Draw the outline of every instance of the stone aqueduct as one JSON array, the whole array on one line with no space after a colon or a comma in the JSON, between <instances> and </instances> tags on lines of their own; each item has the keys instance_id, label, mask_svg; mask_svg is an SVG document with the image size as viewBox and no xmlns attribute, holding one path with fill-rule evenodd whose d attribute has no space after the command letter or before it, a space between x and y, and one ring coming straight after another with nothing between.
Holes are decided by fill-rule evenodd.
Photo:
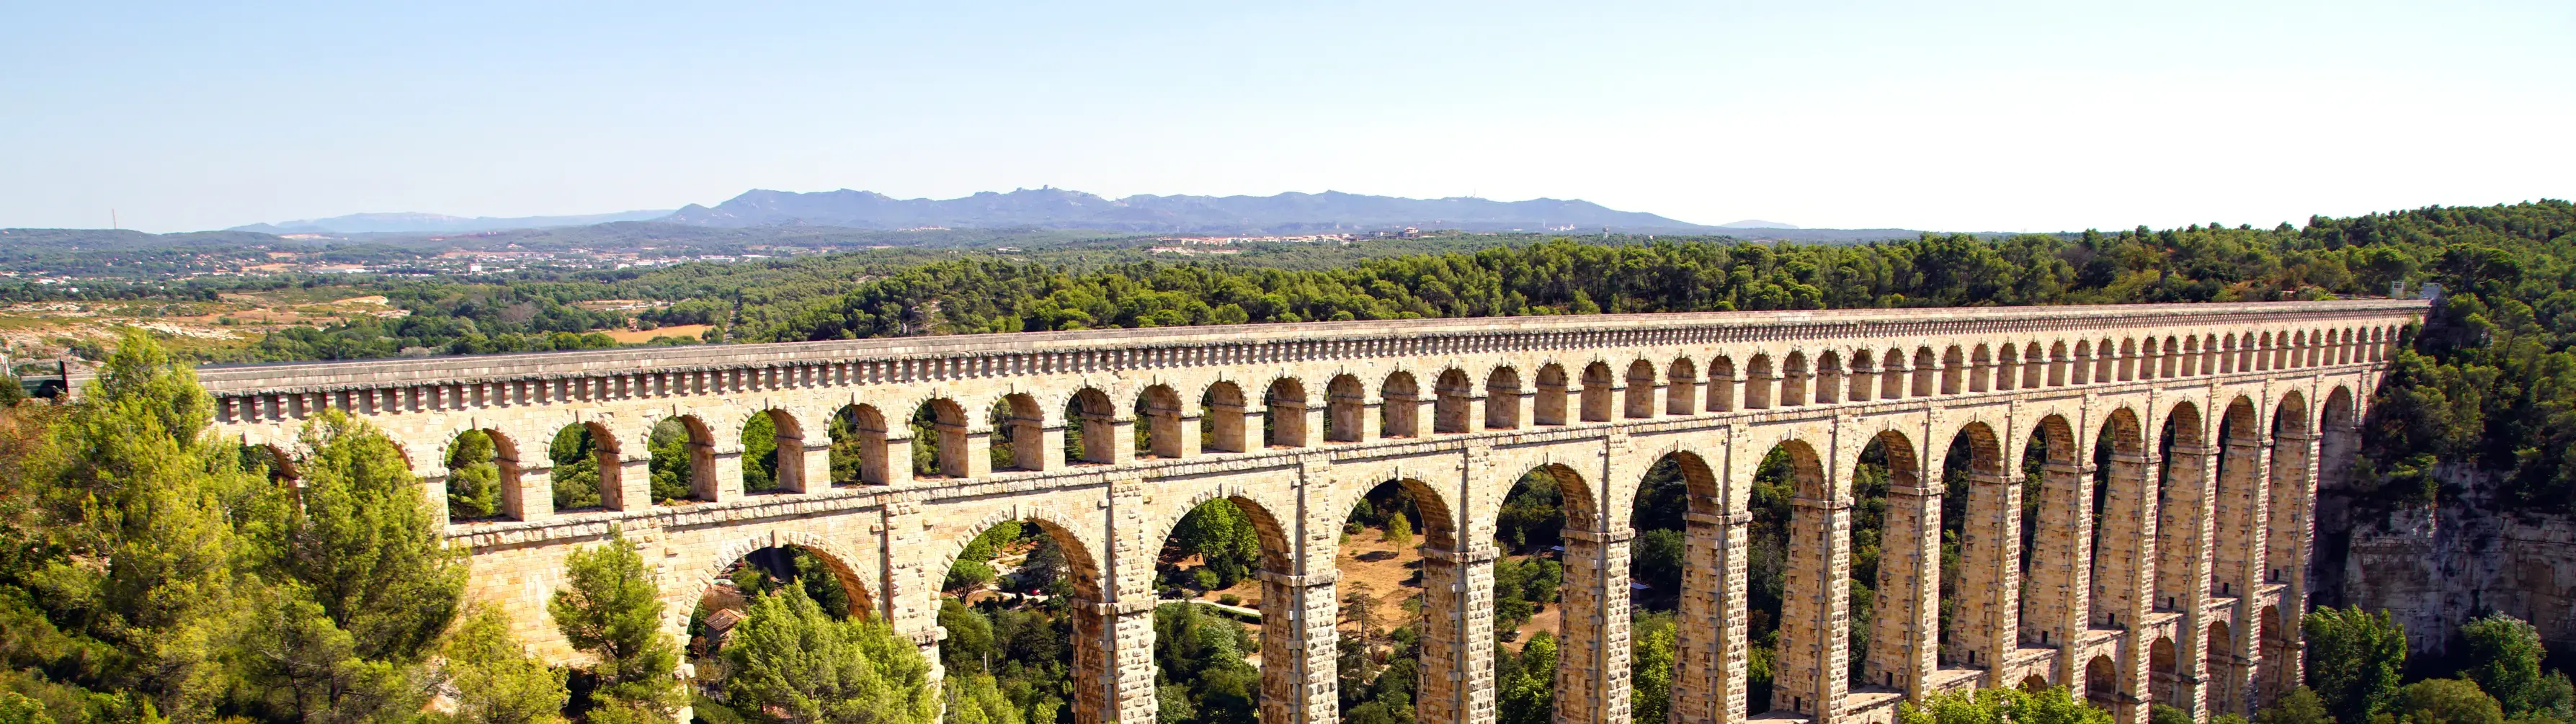
<instances>
[{"instance_id":1,"label":"stone aqueduct","mask_svg":"<svg viewBox=\"0 0 2576 724\"><path fill-rule=\"evenodd\" d=\"M936 337L204 368L222 432L286 456L304 417L342 408L389 431L443 501L442 449L462 430L485 429L500 443L506 520L450 522L449 537L472 550L470 597L504 604L526 639L557 660L572 657L544 613L567 554L619 527L657 569L675 636L700 593L733 561L762 546L803 546L827 559L868 615L884 617L938 662L937 586L968 539L1001 520L1033 521L1068 550L1075 585L1077 721L1150 723L1157 712L1151 651L1155 554L1185 511L1220 496L1240 503L1261 528L1263 721L1325 724L1337 720L1335 552L1340 529L1358 497L1391 480L1411 489L1426 519L1419 717L1427 723L1494 722L1492 590L1495 513L1514 482L1535 469L1554 474L1567 502L1557 722L1623 724L1629 720L1630 500L1649 466L1674 457L1690 487L1673 720L1693 724L1768 718L1885 722L1902 698L1956 687L2062 683L2142 724L2150 701L2208 714L2247 711L2300 679L2295 623L2304 608L2314 490L2348 472L2362 404L2404 327L2422 319L2425 301L2377 301L1670 314L1290 324ZM1797 468L1773 696L1747 701L1748 482L1773 448L1786 447ZM1871 441L1883 444L1891 474L1868 660L1847 676L1852 470ZM577 423L600 443L602 509L552 511L545 442ZM689 423L698 490L684 505L655 505L648 494L647 431L671 416ZM1939 626L1944 469L1966 477L1959 599L1949 635ZM780 493L743 494L739 432L752 414L777 422ZM829 480L828 416L855 413L862 442L860 480ZM926 404L936 415L940 476L913 476L910 416ZM1019 467L991 469L989 406L1007 405ZM2041 499L2026 574L2020 529L2026 488ZM1076 465L1062 462L1066 426L1097 442ZM2032 486L2020 461L2035 434L2047 458ZM1944 460L1963 435L1969 460Z\"/></svg>"}]
</instances>

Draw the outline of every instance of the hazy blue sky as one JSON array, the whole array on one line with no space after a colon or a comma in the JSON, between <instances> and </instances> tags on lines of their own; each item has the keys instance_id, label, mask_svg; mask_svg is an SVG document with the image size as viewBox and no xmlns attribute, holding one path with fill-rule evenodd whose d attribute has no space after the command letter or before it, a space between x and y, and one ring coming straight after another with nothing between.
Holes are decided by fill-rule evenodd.
<instances>
[{"instance_id":1,"label":"hazy blue sky","mask_svg":"<svg viewBox=\"0 0 2576 724\"><path fill-rule=\"evenodd\" d=\"M115 207L127 227L166 232L373 210L508 216L711 205L751 187L804 191L857 188L916 198L1049 185L1111 195L1340 191L1425 197L1576 198L1708 224L1756 217L1808 226L2002 230L2303 221L2306 215L2576 196L2576 2L1973 3L1704 2L1606 8L1577 3L1099 5L922 3L734 9L712 4L566 6L521 2L261 4L257 7L0 0L0 227L102 227Z\"/></svg>"}]
</instances>

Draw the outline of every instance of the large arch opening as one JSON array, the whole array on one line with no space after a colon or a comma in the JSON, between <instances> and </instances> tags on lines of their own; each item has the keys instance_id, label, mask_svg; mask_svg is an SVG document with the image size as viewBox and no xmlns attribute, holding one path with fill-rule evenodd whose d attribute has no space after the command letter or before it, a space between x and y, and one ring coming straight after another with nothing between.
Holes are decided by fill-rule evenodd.
<instances>
[{"instance_id":1,"label":"large arch opening","mask_svg":"<svg viewBox=\"0 0 2576 724\"><path fill-rule=\"evenodd\" d=\"M1047 466L1046 451L1046 411L1038 406L1038 399L1026 393L1013 393L993 401L993 406L984 410L984 424L993 430L993 434L985 439L984 451L986 464L993 470L1045 470Z\"/></svg>"},{"instance_id":2,"label":"large arch opening","mask_svg":"<svg viewBox=\"0 0 2576 724\"><path fill-rule=\"evenodd\" d=\"M2188 708L2189 703L2181 697L2182 689L2180 684L2185 673L2181 668L2176 645L2170 637L2159 636L2150 647L2149 663L2151 700L2154 704L2179 708Z\"/></svg>"},{"instance_id":3,"label":"large arch opening","mask_svg":"<svg viewBox=\"0 0 2576 724\"><path fill-rule=\"evenodd\" d=\"M1090 464L1112 464L1120 462L1114 405L1107 394L1095 388L1086 387L1077 391L1068 399L1064 411L1063 463L1067 465Z\"/></svg>"},{"instance_id":4,"label":"large arch opening","mask_svg":"<svg viewBox=\"0 0 2576 724\"><path fill-rule=\"evenodd\" d=\"M2155 522L2149 515L2152 499L2146 472L2142 428L2134 412L2124 408L2112 411L2097 435L2093 453L2095 473L2091 492L2093 516L2089 625L2114 628L2134 623L2150 581L2144 580L2145 565L2154 552L2150 542Z\"/></svg>"},{"instance_id":5,"label":"large arch opening","mask_svg":"<svg viewBox=\"0 0 2576 724\"><path fill-rule=\"evenodd\" d=\"M2083 483L2076 456L2074 433L2065 417L2053 415L2042 418L2024 448L2023 471L2020 643L2048 647L2067 646L2082 629L2082 619L2088 612L2084 587L2076 584L2090 572L2084 569L2092 521L2089 513L2091 490Z\"/></svg>"},{"instance_id":6,"label":"large arch opening","mask_svg":"<svg viewBox=\"0 0 2576 724\"><path fill-rule=\"evenodd\" d=\"M2084 676L2086 701L2094 707L2106 711L2116 711L2119 707L2120 699L2116 664L2106 655L2097 655L2086 663Z\"/></svg>"},{"instance_id":7,"label":"large arch opening","mask_svg":"<svg viewBox=\"0 0 2576 724\"><path fill-rule=\"evenodd\" d=\"M2008 487L2003 476L2003 455L1999 436L1983 422L1972 422L1962 427L1949 442L1943 465L1945 488L1943 519L1944 573L1942 583L1942 658L1945 665L1993 669L2018 635L2004 626L2004 612L2015 602L2019 568L2018 491Z\"/></svg>"},{"instance_id":8,"label":"large arch opening","mask_svg":"<svg viewBox=\"0 0 2576 724\"><path fill-rule=\"evenodd\" d=\"M1848 542L1834 539L1835 519L1849 513L1839 508L1818 453L1803 440L1782 441L1767 452L1753 480L1753 553L1748 598L1756 648L1754 658L1767 664L1768 681L1761 680L1760 671L1748 673L1748 689L1761 688L1761 694L1747 693L1756 702L1767 696L1767 710L1813 715L1823 702L1819 694L1833 687L1833 680L1847 677L1846 671L1830 669L1822 656L1827 637L1846 637L1848 632L1829 625L1836 620L1835 599L1848 599L1847 578L1831 573L1832 548ZM1812 545L1791 545L1791 541L1814 541Z\"/></svg>"},{"instance_id":9,"label":"large arch opening","mask_svg":"<svg viewBox=\"0 0 2576 724\"><path fill-rule=\"evenodd\" d=\"M881 485L890 483L892 470L888 463L888 427L884 416L874 405L852 404L840 408L832 417L829 430L832 446L828 453L832 479L837 484Z\"/></svg>"},{"instance_id":10,"label":"large arch opening","mask_svg":"<svg viewBox=\"0 0 2576 724\"><path fill-rule=\"evenodd\" d=\"M1302 682L1295 679L1302 648L1298 644L1299 626L1295 612L1303 609L1306 589L1285 582L1294 575L1288 543L1277 519L1266 509L1246 497L1219 497L1199 503L1184 515L1164 538L1155 564L1162 595L1154 617L1157 705L1165 712L1185 713L1189 722L1251 724L1259 719L1291 716ZM1257 653L1262 664L1257 668L1246 660ZM1245 625L1244 619L1254 620L1259 630Z\"/></svg>"},{"instance_id":11,"label":"large arch opening","mask_svg":"<svg viewBox=\"0 0 2576 724\"><path fill-rule=\"evenodd\" d=\"M1220 382L1212 383L1202 394L1199 432L1203 451L1244 452L1248 450L1246 436L1246 397L1240 386L1232 382Z\"/></svg>"},{"instance_id":12,"label":"large arch opening","mask_svg":"<svg viewBox=\"0 0 2576 724\"><path fill-rule=\"evenodd\" d=\"M524 515L518 482L518 464L516 446L507 436L495 430L469 429L456 435L447 447L444 457L447 470L446 486L449 518L454 522L511 518Z\"/></svg>"},{"instance_id":13,"label":"large arch opening","mask_svg":"<svg viewBox=\"0 0 2576 724\"><path fill-rule=\"evenodd\" d=\"M2352 526L2349 505L2353 491L2353 467L2361 454L2359 435L2355 425L2353 395L2349 388L2338 386L2330 392L2323 406L2318 429L2317 494L2314 504L2313 555L2307 562L2303 589L2316 606L2339 606L2345 603L2341 595L2344 582L2342 562L2348 558Z\"/></svg>"},{"instance_id":14,"label":"large arch opening","mask_svg":"<svg viewBox=\"0 0 2576 724\"><path fill-rule=\"evenodd\" d=\"M2305 567L2304 559L2311 505L2309 478L2313 439L2305 397L2294 391L2285 395L2274 413L2271 430L2273 440L2267 496L2268 510L2265 548L2257 574L2262 582L2268 584L2298 584ZM2303 592L2304 586L2292 585L2293 592Z\"/></svg>"},{"instance_id":15,"label":"large arch opening","mask_svg":"<svg viewBox=\"0 0 2576 724\"><path fill-rule=\"evenodd\" d=\"M2152 602L2158 612L2180 612L2198 604L2195 564L2201 548L2200 540L2207 521L2198 513L2206 488L2204 474L2207 455L2200 432L2201 424L2196 406L2186 402L2176 404L2168 413L2156 440L2162 464L2157 487L2155 593Z\"/></svg>"},{"instance_id":16,"label":"large arch opening","mask_svg":"<svg viewBox=\"0 0 2576 724\"><path fill-rule=\"evenodd\" d=\"M1931 508L1923 495L1922 468L1913 441L1893 429L1874 435L1859 456L1852 481L1851 597L1853 683L1911 692L1921 683L1913 679L1937 646L1937 627L1928 638L1920 621L1938 614L1937 591L1919 590L1924 581L1940 578L1943 554Z\"/></svg>"},{"instance_id":17,"label":"large arch opening","mask_svg":"<svg viewBox=\"0 0 2576 724\"><path fill-rule=\"evenodd\" d=\"M1113 667L1102 644L1104 624L1096 559L1075 535L1045 520L1000 521L971 538L940 573L941 589L937 621L949 634L938 644L952 701L985 694L987 687L1022 712L1026 721L1113 721L1116 703L1108 700L1105 682Z\"/></svg>"},{"instance_id":18,"label":"large arch opening","mask_svg":"<svg viewBox=\"0 0 2576 724\"><path fill-rule=\"evenodd\" d=\"M684 415L660 420L652 427L647 440L651 456L648 468L651 478L650 490L655 505L681 504L691 500L713 500L717 481L714 469L712 437L703 422L693 416Z\"/></svg>"},{"instance_id":19,"label":"large arch opening","mask_svg":"<svg viewBox=\"0 0 2576 724\"><path fill-rule=\"evenodd\" d=\"M761 629L807 630L813 627L849 627L875 617L874 603L861 578L843 561L827 553L803 546L790 545L758 548L728 563L700 592L690 612L684 653L695 672L689 682L700 717L712 720L739 720L741 710L758 710L765 702L734 697L729 683L738 672L735 656L756 657L770 655L755 648L737 651L738 631Z\"/></svg>"},{"instance_id":20,"label":"large arch opening","mask_svg":"<svg viewBox=\"0 0 2576 724\"><path fill-rule=\"evenodd\" d=\"M741 446L740 462L742 490L747 494L800 490L803 486L804 448L801 429L793 417L780 410L766 410L754 413L745 420L738 442Z\"/></svg>"},{"instance_id":21,"label":"large arch opening","mask_svg":"<svg viewBox=\"0 0 2576 724\"><path fill-rule=\"evenodd\" d=\"M614 435L598 423L576 423L562 427L548 443L548 459L552 464L551 483L554 506L557 511L591 510L609 507L618 493L619 462Z\"/></svg>"},{"instance_id":22,"label":"large arch opening","mask_svg":"<svg viewBox=\"0 0 2576 724\"><path fill-rule=\"evenodd\" d=\"M1455 579L1455 561L1440 556L1458 548L1447 509L1437 494L1419 480L1405 479L1381 483L1358 498L1346 516L1335 558L1338 598L1336 661L1341 720L1384 724L1436 720L1431 714L1416 715L1417 709L1428 711L1444 692L1455 692L1455 686L1434 663L1456 663L1463 654L1452 626L1429 625L1458 610L1458 594L1444 590ZM1431 592L1436 582L1443 590Z\"/></svg>"},{"instance_id":23,"label":"large arch opening","mask_svg":"<svg viewBox=\"0 0 2576 724\"><path fill-rule=\"evenodd\" d=\"M1712 664L1723 647L1721 625L1676 626L1677 621L1712 622L1724 620L1723 587L1717 543L1722 540L1720 487L1712 470L1697 454L1677 452L1666 454L1645 472L1632 499L1629 521L1634 534L1628 577L1632 581L1630 635L1632 721L1642 724L1662 724L1667 721L1695 721L1707 716L1724 693L1704 690L1717 674Z\"/></svg>"},{"instance_id":24,"label":"large arch opening","mask_svg":"<svg viewBox=\"0 0 2576 724\"><path fill-rule=\"evenodd\" d=\"M964 408L954 401L942 398L924 402L910 418L913 475L917 478L961 478L971 476L967 440L967 420Z\"/></svg>"},{"instance_id":25,"label":"large arch opening","mask_svg":"<svg viewBox=\"0 0 2576 724\"><path fill-rule=\"evenodd\" d=\"M1588 484L1573 469L1552 463L1526 472L1515 483L1495 516L1495 545L1499 553L1494 565L1492 596L1496 636L1497 708L1516 713L1508 721L1549 721L1551 714L1589 720L1585 707L1602 704L1576 684L1594 653L1606 645L1604 622L1595 616L1573 617L1567 612L1610 612L1624 607L1606 591L1567 582L1625 578L1600 568L1603 537L1597 506Z\"/></svg>"},{"instance_id":26,"label":"large arch opening","mask_svg":"<svg viewBox=\"0 0 2576 724\"><path fill-rule=\"evenodd\" d=\"M2218 438L2224 447L2218 457L2216 495L2212 507L2216 513L2215 554L2210 560L2208 590L2216 597L2238 597L2248 594L2263 552L2260 545L2261 530L2257 526L2257 504L2265 488L2262 466L2269 451L2260 439L2259 413L2251 400L2241 397L2231 401L2220 421Z\"/></svg>"}]
</instances>

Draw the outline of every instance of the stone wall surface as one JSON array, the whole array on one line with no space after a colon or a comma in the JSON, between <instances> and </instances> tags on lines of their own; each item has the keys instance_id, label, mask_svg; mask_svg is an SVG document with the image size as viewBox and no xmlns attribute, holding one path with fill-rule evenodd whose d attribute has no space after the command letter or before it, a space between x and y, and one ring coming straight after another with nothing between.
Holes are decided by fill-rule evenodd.
<instances>
[{"instance_id":1,"label":"stone wall surface","mask_svg":"<svg viewBox=\"0 0 2576 724\"><path fill-rule=\"evenodd\" d=\"M2457 642L2457 624L2494 611L2528 620L2553 648L2576 648L2576 521L2564 517L2497 513L2489 500L2453 501L2438 505L2372 512L2348 523L2336 521L2327 538L2349 540L2341 560L2320 561L2340 567L2340 587L2327 593L2331 603L2389 610L2405 626L2412 652L2420 656L2445 656ZM2492 489L2479 472L2447 470L2440 477L2465 490Z\"/></svg>"},{"instance_id":2,"label":"stone wall surface","mask_svg":"<svg viewBox=\"0 0 2576 724\"><path fill-rule=\"evenodd\" d=\"M1672 459L1690 484L1674 721L1697 724L1773 718L1884 723L1900 701L1950 687L2064 683L2137 724L2154 698L2208 714L2249 712L2296 678L2296 646L2257 637L2295 618L2307 593L2308 521L2318 482L2317 450L2351 450L2357 416L2402 328L2421 320L2423 301L2392 301L1723 313L1295 324L940 337L205 368L221 432L272 449L291 475L296 428L321 409L343 409L389 431L444 511L444 448L463 430L486 430L502 452L504 516L448 522L450 540L474 550L469 595L513 611L518 632L556 660L574 660L543 611L567 554L619 530L654 563L676 635L694 602L727 566L760 547L800 546L828 560L867 616L883 616L936 660L938 585L969 539L1004 520L1032 522L1066 549L1073 580L1077 722L1147 724L1155 717L1152 614L1154 557L1183 514L1208 499L1234 500L1261 530L1263 718L1276 724L1335 722L1336 539L1352 504L1384 483L1406 486L1425 517L1419 718L1437 724L1494 722L1493 537L1502 499L1526 472L1548 472L1567 501L1567 569L1555 716L1563 724L1628 722L1630 508L1646 470ZM1788 451L1797 488L1774 684L1769 701L1748 701L1747 589L1751 479L1772 450ZM1875 601L1850 596L1853 471L1873 442L1886 449L1893 490ZM598 443L603 507L555 511L546 443L568 428ZM680 421L696 485L688 499L657 504L649 492L651 429ZM776 424L777 490L744 490L745 423L760 415ZM1941 600L1943 531L1958 530L1968 559L1955 603ZM2128 488L2097 547L2091 486L2112 477ZM1879 611L1864 658L1846 636L1856 604ZM2021 546L2024 482L2044 504L2034 546ZM1964 521L1941 520L1953 481L1970 496ZM2020 464L2037 430L2047 464L2028 482ZM2092 450L2107 439L2114 469L2096 470ZM1964 437L1968 460L1946 459ZM936 453L916 472L914 450Z\"/></svg>"}]
</instances>

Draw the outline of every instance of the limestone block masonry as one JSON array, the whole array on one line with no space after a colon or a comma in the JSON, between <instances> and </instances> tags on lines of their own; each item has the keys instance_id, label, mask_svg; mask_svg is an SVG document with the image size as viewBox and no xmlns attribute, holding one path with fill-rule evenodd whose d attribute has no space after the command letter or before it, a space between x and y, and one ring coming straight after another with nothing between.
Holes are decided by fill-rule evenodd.
<instances>
[{"instance_id":1,"label":"limestone block masonry","mask_svg":"<svg viewBox=\"0 0 2576 724\"><path fill-rule=\"evenodd\" d=\"M967 540L999 521L1031 521L1066 549L1075 591L1077 722L1147 724L1154 719L1153 558L1183 513L1207 499L1239 502L1263 533L1262 717L1272 724L1335 722L1336 534L1359 495L1389 481L1409 487L1426 517L1419 718L1429 724L1494 722L1492 605L1495 517L1508 489L1529 471L1549 471L1567 494L1567 570L1556 716L1562 724L1624 724L1628 720L1630 504L1648 468L1673 458L1690 484L1673 719L1690 724L1769 718L1886 723L1898 701L1951 687L2065 684L2135 724L2159 701L2194 711L2248 713L2299 679L2295 621L2305 605L2318 449L2353 451L2361 409L2402 331L2425 314L2424 301L2369 301L1715 313L1352 322L979 335L201 368L223 434L273 450L290 475L302 421L327 408L347 410L393 435L443 511L446 447L463 430L486 430L499 448L505 516L447 523L449 539L472 550L470 595L512 612L518 634L558 661L574 659L544 611L568 553L620 529L657 569L675 637L696 600L726 566L760 547L799 546L827 559L865 615L883 617L938 661L937 588ZM1769 701L1747 700L1748 486L1766 452L1785 447L1797 467L1785 600ZM1850 651L1852 471L1872 441L1886 446L1890 506L1865 661ZM556 511L547 448L567 427L595 442L600 507ZM656 505L649 487L650 433L662 420L682 421L697 487L688 500ZM775 489L745 491L745 424L759 414L773 422ZM1942 601L1943 496L1967 495L1958 597ZM2037 544L2022 552L2023 454L2035 443L2042 458ZM2110 486L2097 532L2092 485ZM1964 435L1968 460L1945 460ZM916 476L915 450L936 451Z\"/></svg>"}]
</instances>

